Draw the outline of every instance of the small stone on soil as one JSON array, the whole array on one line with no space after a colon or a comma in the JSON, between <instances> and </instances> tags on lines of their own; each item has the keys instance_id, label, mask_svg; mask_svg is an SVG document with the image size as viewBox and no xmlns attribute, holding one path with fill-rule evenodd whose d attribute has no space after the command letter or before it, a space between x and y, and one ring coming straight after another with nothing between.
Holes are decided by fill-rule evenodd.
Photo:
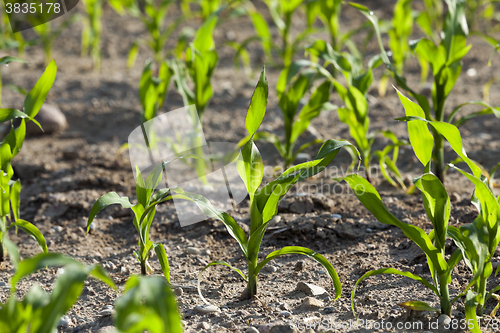
<instances>
[{"instance_id":1,"label":"small stone on soil","mask_svg":"<svg viewBox=\"0 0 500 333\"><path fill-rule=\"evenodd\" d=\"M272 265L268 265L264 267L264 271L268 273L275 273L277 270L278 269L274 266Z\"/></svg>"},{"instance_id":2,"label":"small stone on soil","mask_svg":"<svg viewBox=\"0 0 500 333\"><path fill-rule=\"evenodd\" d=\"M269 333L295 333L298 331L291 325L277 325L270 328Z\"/></svg>"},{"instance_id":3,"label":"small stone on soil","mask_svg":"<svg viewBox=\"0 0 500 333\"><path fill-rule=\"evenodd\" d=\"M245 333L259 333L259 330L254 327L248 327L245 331Z\"/></svg>"},{"instance_id":4,"label":"small stone on soil","mask_svg":"<svg viewBox=\"0 0 500 333\"><path fill-rule=\"evenodd\" d=\"M451 319L448 315L444 314L443 314L438 317L438 323L440 327L443 327L445 325L449 325L451 323Z\"/></svg>"},{"instance_id":5,"label":"small stone on soil","mask_svg":"<svg viewBox=\"0 0 500 333\"><path fill-rule=\"evenodd\" d=\"M98 315L103 316L112 316L114 312L113 306L109 305L106 305L103 310L100 311Z\"/></svg>"},{"instance_id":6,"label":"small stone on soil","mask_svg":"<svg viewBox=\"0 0 500 333\"><path fill-rule=\"evenodd\" d=\"M199 305L195 307L195 310L200 313L206 314L215 312L219 312L220 310L217 306L210 304L208 305Z\"/></svg>"},{"instance_id":7,"label":"small stone on soil","mask_svg":"<svg viewBox=\"0 0 500 333\"><path fill-rule=\"evenodd\" d=\"M65 327L69 326L70 322L71 321L69 317L65 315L66 316L61 317L61 318L58 324L59 327Z\"/></svg>"},{"instance_id":8,"label":"small stone on soil","mask_svg":"<svg viewBox=\"0 0 500 333\"><path fill-rule=\"evenodd\" d=\"M295 268L294 266L295 271L302 271L304 268L304 262L302 261L298 261L297 263L296 261Z\"/></svg>"},{"instance_id":9,"label":"small stone on soil","mask_svg":"<svg viewBox=\"0 0 500 333\"><path fill-rule=\"evenodd\" d=\"M285 310L286 311L281 311L279 314L280 317L284 317L287 318L291 316L291 313L290 312Z\"/></svg>"},{"instance_id":10,"label":"small stone on soil","mask_svg":"<svg viewBox=\"0 0 500 333\"><path fill-rule=\"evenodd\" d=\"M304 292L306 295L311 296L317 296L326 294L327 292L324 288L311 284L302 282L298 282L296 287L295 290L298 291Z\"/></svg>"},{"instance_id":11,"label":"small stone on soil","mask_svg":"<svg viewBox=\"0 0 500 333\"><path fill-rule=\"evenodd\" d=\"M178 296L179 296L183 294L183 289L181 287L177 287L173 289L174 294Z\"/></svg>"},{"instance_id":12,"label":"small stone on soil","mask_svg":"<svg viewBox=\"0 0 500 333\"><path fill-rule=\"evenodd\" d=\"M211 326L209 323L205 322L201 322L197 327L197 329L201 329L208 330L212 327Z\"/></svg>"},{"instance_id":13,"label":"small stone on soil","mask_svg":"<svg viewBox=\"0 0 500 333\"><path fill-rule=\"evenodd\" d=\"M312 310L318 310L322 308L323 308L324 304L323 302L314 298L308 297L307 296L304 300L304 301L300 307L298 308L301 310L311 311Z\"/></svg>"},{"instance_id":14,"label":"small stone on soil","mask_svg":"<svg viewBox=\"0 0 500 333\"><path fill-rule=\"evenodd\" d=\"M185 249L185 253L191 255L201 255L202 251L200 249L193 247L188 247Z\"/></svg>"}]
</instances>

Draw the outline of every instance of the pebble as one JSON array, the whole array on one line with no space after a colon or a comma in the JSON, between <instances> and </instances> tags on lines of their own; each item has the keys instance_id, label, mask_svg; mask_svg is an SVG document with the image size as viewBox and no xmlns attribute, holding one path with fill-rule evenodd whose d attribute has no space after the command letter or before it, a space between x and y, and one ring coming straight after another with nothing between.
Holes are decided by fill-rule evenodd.
<instances>
[{"instance_id":1,"label":"pebble","mask_svg":"<svg viewBox=\"0 0 500 333\"><path fill-rule=\"evenodd\" d=\"M372 233L370 232L374 231L370 228L366 228L366 232Z\"/></svg>"},{"instance_id":2,"label":"pebble","mask_svg":"<svg viewBox=\"0 0 500 333\"><path fill-rule=\"evenodd\" d=\"M188 247L185 249L185 253L191 255L201 255L202 251L200 249L193 247Z\"/></svg>"},{"instance_id":3,"label":"pebble","mask_svg":"<svg viewBox=\"0 0 500 333\"><path fill-rule=\"evenodd\" d=\"M291 316L291 313L290 312L285 310L286 311L281 311L279 314L280 317L284 317L287 318Z\"/></svg>"},{"instance_id":4,"label":"pebble","mask_svg":"<svg viewBox=\"0 0 500 333\"><path fill-rule=\"evenodd\" d=\"M325 314L329 314L334 313L335 309L334 307L326 307L323 309L323 313Z\"/></svg>"},{"instance_id":5,"label":"pebble","mask_svg":"<svg viewBox=\"0 0 500 333\"><path fill-rule=\"evenodd\" d=\"M71 321L69 317L65 315L66 316L61 317L61 318L58 324L59 327L66 327L70 324L70 320Z\"/></svg>"},{"instance_id":6,"label":"pebble","mask_svg":"<svg viewBox=\"0 0 500 333\"><path fill-rule=\"evenodd\" d=\"M330 216L334 219L342 219L342 216L339 214L333 214Z\"/></svg>"},{"instance_id":7,"label":"pebble","mask_svg":"<svg viewBox=\"0 0 500 333\"><path fill-rule=\"evenodd\" d=\"M295 333L298 331L291 325L276 325L272 327L271 327L269 331L269 333Z\"/></svg>"},{"instance_id":8,"label":"pebble","mask_svg":"<svg viewBox=\"0 0 500 333\"><path fill-rule=\"evenodd\" d=\"M296 262L294 269L296 271L302 271L304 268L304 263L303 261L300 261Z\"/></svg>"},{"instance_id":9,"label":"pebble","mask_svg":"<svg viewBox=\"0 0 500 333\"><path fill-rule=\"evenodd\" d=\"M259 330L257 328L250 326L252 327L248 327L245 331L245 333L259 333Z\"/></svg>"},{"instance_id":10,"label":"pebble","mask_svg":"<svg viewBox=\"0 0 500 333\"><path fill-rule=\"evenodd\" d=\"M100 311L98 315L103 316L112 316L114 312L113 306L109 305L106 305L103 310Z\"/></svg>"},{"instance_id":11,"label":"pebble","mask_svg":"<svg viewBox=\"0 0 500 333\"><path fill-rule=\"evenodd\" d=\"M178 296L182 295L183 293L183 289L180 287L175 287L173 290L174 294Z\"/></svg>"},{"instance_id":12,"label":"pebble","mask_svg":"<svg viewBox=\"0 0 500 333\"><path fill-rule=\"evenodd\" d=\"M2 287L6 286L6 283L2 281L0 281L0 287Z\"/></svg>"},{"instance_id":13,"label":"pebble","mask_svg":"<svg viewBox=\"0 0 500 333\"><path fill-rule=\"evenodd\" d=\"M122 266L120 271L121 271L122 274L127 274L131 271L127 268L128 267Z\"/></svg>"},{"instance_id":14,"label":"pebble","mask_svg":"<svg viewBox=\"0 0 500 333\"><path fill-rule=\"evenodd\" d=\"M325 232L322 228L318 228L316 232L316 237L323 239L326 239L327 237L327 236Z\"/></svg>"},{"instance_id":15,"label":"pebble","mask_svg":"<svg viewBox=\"0 0 500 333\"><path fill-rule=\"evenodd\" d=\"M113 332L115 332L115 330L114 326L106 326L99 329L98 333Z\"/></svg>"},{"instance_id":16,"label":"pebble","mask_svg":"<svg viewBox=\"0 0 500 333\"><path fill-rule=\"evenodd\" d=\"M410 218L405 218L401 221L407 224L411 224L412 222Z\"/></svg>"},{"instance_id":17,"label":"pebble","mask_svg":"<svg viewBox=\"0 0 500 333\"><path fill-rule=\"evenodd\" d=\"M279 221L280 223L282 219L281 216L276 216L270 221L270 225L275 225L279 224Z\"/></svg>"},{"instance_id":18,"label":"pebble","mask_svg":"<svg viewBox=\"0 0 500 333\"><path fill-rule=\"evenodd\" d=\"M327 293L327 291L323 288L315 285L302 282L298 282L295 289L296 291L300 291L305 293L306 295L310 296L314 296L323 295Z\"/></svg>"},{"instance_id":19,"label":"pebble","mask_svg":"<svg viewBox=\"0 0 500 333\"><path fill-rule=\"evenodd\" d=\"M56 232L62 232L63 231L63 227L59 226L55 226L54 229Z\"/></svg>"},{"instance_id":20,"label":"pebble","mask_svg":"<svg viewBox=\"0 0 500 333\"><path fill-rule=\"evenodd\" d=\"M31 122L26 122L26 134L29 135L52 134L50 133L60 132L66 129L68 125L66 118L59 108L53 104L44 103L35 118L40 124L43 129L43 133L35 123Z\"/></svg>"},{"instance_id":21,"label":"pebble","mask_svg":"<svg viewBox=\"0 0 500 333\"><path fill-rule=\"evenodd\" d=\"M441 327L445 325L449 325L451 322L451 318L447 315L445 314L443 314L438 317L438 323L440 327Z\"/></svg>"},{"instance_id":22,"label":"pebble","mask_svg":"<svg viewBox=\"0 0 500 333\"><path fill-rule=\"evenodd\" d=\"M262 269L266 272L269 273L274 273L278 270L277 269L275 266L271 265L267 265Z\"/></svg>"},{"instance_id":23,"label":"pebble","mask_svg":"<svg viewBox=\"0 0 500 333\"><path fill-rule=\"evenodd\" d=\"M314 298L310 297L306 297L303 302L299 308L301 310L318 310L322 308L323 308L324 304L323 302Z\"/></svg>"},{"instance_id":24,"label":"pebble","mask_svg":"<svg viewBox=\"0 0 500 333\"><path fill-rule=\"evenodd\" d=\"M208 330L212 327L211 326L209 323L205 322L201 322L197 327L197 329L201 329Z\"/></svg>"},{"instance_id":25,"label":"pebble","mask_svg":"<svg viewBox=\"0 0 500 333\"><path fill-rule=\"evenodd\" d=\"M210 304L206 305L199 305L195 307L195 311L205 314L216 312L219 312L220 310L217 306Z\"/></svg>"}]
</instances>

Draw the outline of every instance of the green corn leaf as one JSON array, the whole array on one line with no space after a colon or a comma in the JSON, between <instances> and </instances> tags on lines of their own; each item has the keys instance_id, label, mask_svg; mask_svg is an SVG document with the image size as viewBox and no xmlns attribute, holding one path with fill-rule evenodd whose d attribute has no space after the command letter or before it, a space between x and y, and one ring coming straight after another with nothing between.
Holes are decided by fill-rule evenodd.
<instances>
[{"instance_id":1,"label":"green corn leaf","mask_svg":"<svg viewBox=\"0 0 500 333\"><path fill-rule=\"evenodd\" d=\"M91 210L87 224L87 234L93 221L95 217L100 211L113 204L120 204L124 208L131 208L135 205L132 205L127 197L121 197L115 192L109 192L99 198L93 206Z\"/></svg>"},{"instance_id":2,"label":"green corn leaf","mask_svg":"<svg viewBox=\"0 0 500 333\"><path fill-rule=\"evenodd\" d=\"M421 248L435 267L438 272L445 272L448 266L441 251L434 246L429 236L421 228L401 222L393 215L389 212L382 202L381 197L373 186L365 179L358 175L354 174L343 178L348 184L361 202L380 222L396 226L402 230L406 237L412 240L415 244Z\"/></svg>"},{"instance_id":3,"label":"green corn leaf","mask_svg":"<svg viewBox=\"0 0 500 333\"><path fill-rule=\"evenodd\" d=\"M271 58L272 38L271 33L266 21L261 14L256 11L250 11L248 14L254 26L256 32L261 41L263 49L266 55L266 57Z\"/></svg>"},{"instance_id":4,"label":"green corn leaf","mask_svg":"<svg viewBox=\"0 0 500 333\"><path fill-rule=\"evenodd\" d=\"M450 216L451 208L450 200L445 188L437 176L431 173L427 173L420 177L415 183L416 187L421 190L424 206L428 217L432 222L436 236L436 248L444 250L448 224Z\"/></svg>"},{"instance_id":5,"label":"green corn leaf","mask_svg":"<svg viewBox=\"0 0 500 333\"><path fill-rule=\"evenodd\" d=\"M170 271L168 259L164 246L162 243L158 243L154 245L155 254L156 253L160 262L160 264L162 268L163 273L168 283L170 284Z\"/></svg>"},{"instance_id":6,"label":"green corn leaf","mask_svg":"<svg viewBox=\"0 0 500 333\"><path fill-rule=\"evenodd\" d=\"M458 171L468 178L473 183L475 187L474 195L476 196L479 202L479 206L478 208L482 217L483 218L488 229L489 241L489 247L490 253L494 252L500 241L500 231L497 226L500 222L500 204L488 187L484 182L470 174L452 165L449 166Z\"/></svg>"},{"instance_id":7,"label":"green corn leaf","mask_svg":"<svg viewBox=\"0 0 500 333\"><path fill-rule=\"evenodd\" d=\"M275 180L269 183L257 192L255 196L256 207L262 216L262 223L269 221L277 212L277 207L279 202L289 189L293 185L300 181L313 176L324 170L336 156L342 147L353 146L347 141L327 140L322 146L314 160L297 165L288 169L279 177ZM254 230L261 224L251 228Z\"/></svg>"},{"instance_id":8,"label":"green corn leaf","mask_svg":"<svg viewBox=\"0 0 500 333\"><path fill-rule=\"evenodd\" d=\"M472 323L474 327L468 327L471 332L474 333L481 333L481 331L479 327L478 326L478 319L476 315L476 309L479 303L478 302L476 298L477 294L471 291L468 291L465 302L465 314L467 321L467 323Z\"/></svg>"},{"instance_id":9,"label":"green corn leaf","mask_svg":"<svg viewBox=\"0 0 500 333\"><path fill-rule=\"evenodd\" d=\"M56 63L53 59L47 67L45 71L31 90L27 96L24 102L24 112L32 119L36 116L45 100L55 80L57 69Z\"/></svg>"},{"instance_id":10,"label":"green corn leaf","mask_svg":"<svg viewBox=\"0 0 500 333\"><path fill-rule=\"evenodd\" d=\"M8 230L12 227L16 227L21 229L28 234L34 238L38 243L42 250L46 253L48 252L46 242L44 237L38 228L29 222L28 222L24 220L18 219L14 222L10 224Z\"/></svg>"},{"instance_id":11,"label":"green corn leaf","mask_svg":"<svg viewBox=\"0 0 500 333\"><path fill-rule=\"evenodd\" d=\"M17 246L11 241L7 238L7 234L5 233L4 233L2 241L7 251L12 264L17 271L20 260L21 261L19 252Z\"/></svg>"},{"instance_id":12,"label":"green corn leaf","mask_svg":"<svg viewBox=\"0 0 500 333\"><path fill-rule=\"evenodd\" d=\"M262 181L264 173L264 169L263 165L262 158L258 149L253 140L248 141L241 151L241 152L238 158L237 165L237 170L241 178L245 184L247 190L250 196L250 200L252 201L256 191L259 187Z\"/></svg>"},{"instance_id":13,"label":"green corn leaf","mask_svg":"<svg viewBox=\"0 0 500 333\"><path fill-rule=\"evenodd\" d=\"M7 56L0 58L0 66L2 65L6 65L12 62L16 62L25 63L27 62L23 60L16 57L10 56Z\"/></svg>"},{"instance_id":14,"label":"green corn leaf","mask_svg":"<svg viewBox=\"0 0 500 333\"><path fill-rule=\"evenodd\" d=\"M418 301L409 301L402 303L398 303L398 305L406 309L407 309L415 311L426 311L437 312L439 315L441 311L431 306L424 302Z\"/></svg>"},{"instance_id":15,"label":"green corn leaf","mask_svg":"<svg viewBox=\"0 0 500 333\"><path fill-rule=\"evenodd\" d=\"M0 122L2 122L12 120L16 118L25 118L30 119L30 117L25 113L19 110L10 108L2 108L4 109L0 109Z\"/></svg>"},{"instance_id":16,"label":"green corn leaf","mask_svg":"<svg viewBox=\"0 0 500 333\"><path fill-rule=\"evenodd\" d=\"M257 275L263 267L269 262L275 258L282 255L289 254L300 254L305 255L315 260L323 266L327 271L333 282L335 290L335 300L340 298L342 290L340 280L334 268L326 258L322 255L314 251L307 248L295 246L288 246L276 251L270 253L257 267L255 271Z\"/></svg>"},{"instance_id":17,"label":"green corn leaf","mask_svg":"<svg viewBox=\"0 0 500 333\"><path fill-rule=\"evenodd\" d=\"M298 138L308 127L310 123L314 118L318 117L322 110L329 110L333 109L329 107L332 105L327 103L329 99L332 88L332 83L329 81L325 81L313 92L309 101L302 109L299 114L296 121L293 122L290 141L294 143Z\"/></svg>"},{"instance_id":18,"label":"green corn leaf","mask_svg":"<svg viewBox=\"0 0 500 333\"><path fill-rule=\"evenodd\" d=\"M357 318L355 311L354 302L354 298L357 287L360 283L369 277L376 275L385 274L392 274L399 275L410 278L416 281L421 283L432 291L439 296L440 294L438 290L424 278L418 276L406 271L402 271L392 268L382 268L384 269L373 270L366 273L360 278L356 282L351 294L351 305L354 316Z\"/></svg>"},{"instance_id":19,"label":"green corn leaf","mask_svg":"<svg viewBox=\"0 0 500 333\"><path fill-rule=\"evenodd\" d=\"M198 282L197 286L198 290L198 293L200 297L206 304L210 304L203 296L201 292L201 280L203 272L209 267L216 265L222 265L230 268L236 272L247 282L248 280L247 276L239 269L232 266L228 263L224 261L213 261L206 265L200 272L198 276Z\"/></svg>"},{"instance_id":20,"label":"green corn leaf","mask_svg":"<svg viewBox=\"0 0 500 333\"><path fill-rule=\"evenodd\" d=\"M15 180L10 186L10 198L11 206L13 213L15 221L17 221L20 217L20 200L21 184L20 180Z\"/></svg>"},{"instance_id":21,"label":"green corn leaf","mask_svg":"<svg viewBox=\"0 0 500 333\"><path fill-rule=\"evenodd\" d=\"M249 135L249 136L253 136L257 131L261 124L264 118L267 106L268 98L268 86L267 79L265 75L265 68L263 68L258 82L253 94L247 113L245 121L245 126Z\"/></svg>"},{"instance_id":22,"label":"green corn leaf","mask_svg":"<svg viewBox=\"0 0 500 333\"><path fill-rule=\"evenodd\" d=\"M123 294L116 300L115 305L116 313L114 319L114 324L118 331L130 333L147 331L153 333L161 333L165 332L178 333L182 332L181 318L177 309L177 305L174 296L164 278L156 277L131 276L127 282Z\"/></svg>"},{"instance_id":23,"label":"green corn leaf","mask_svg":"<svg viewBox=\"0 0 500 333\"><path fill-rule=\"evenodd\" d=\"M132 46L129 51L127 63L127 68L131 69L135 64L137 57L138 57L139 49L140 44L137 42L135 42Z\"/></svg>"},{"instance_id":24,"label":"green corn leaf","mask_svg":"<svg viewBox=\"0 0 500 333\"><path fill-rule=\"evenodd\" d=\"M434 139L426 124L418 121L408 122L408 128L409 138L413 149L417 157L424 166L428 164L432 156L432 150L434 142ZM404 107L407 116L414 116L422 118L425 118L425 113L419 105L411 101L396 89L399 97Z\"/></svg>"}]
</instances>

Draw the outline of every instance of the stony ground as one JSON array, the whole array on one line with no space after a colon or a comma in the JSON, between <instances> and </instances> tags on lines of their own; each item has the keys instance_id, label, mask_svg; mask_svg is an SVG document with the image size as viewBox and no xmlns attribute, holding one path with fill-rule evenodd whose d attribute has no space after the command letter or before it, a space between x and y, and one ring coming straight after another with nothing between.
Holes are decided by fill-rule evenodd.
<instances>
[{"instance_id":1,"label":"stony ground","mask_svg":"<svg viewBox=\"0 0 500 333\"><path fill-rule=\"evenodd\" d=\"M235 240L230 237L222 224L211 220L186 227L180 227L172 202L160 206L152 228L152 240L164 242L170 260L172 279L186 332L292 332L303 331L358 332L391 331L400 323L408 324L398 331L410 332L433 331L438 317L430 312L410 314L396 304L411 300L423 300L439 308L437 297L410 280L392 276L371 277L359 286L355 298L356 312L365 324L355 326L349 298L356 280L368 270L385 267L394 267L430 278L424 254L396 228L378 222L347 189L346 185L332 180L332 176L342 176L350 163L349 155L342 151L327 172L306 181L302 187L295 187L280 205L279 214L274 220L262 244L261 257L288 244L306 246L324 255L337 270L343 285L342 297L335 301L333 286L323 267L311 260L297 255L277 258L259 277L259 297L251 301L240 301L239 296L246 285L237 274L224 267L211 267L203 274L201 287L204 297L218 308L208 314L196 290L198 273L211 260L224 260L244 270L246 263ZM108 270L121 291L128 276L141 272L132 252L138 246L130 212L116 207L109 208L100 214L91 233L86 236L84 228L92 205L102 194L112 191L135 198L135 186L127 154L116 157L117 151L140 121L138 85L143 63L149 55L145 49L141 51L137 65L130 72L125 68L128 49L136 38L147 36L140 22L127 17L120 17L107 8L105 12L103 44L103 66L99 72L92 71L90 59L79 58L80 26L76 24L56 41L54 54L58 67L58 77L47 101L59 107L67 118L68 128L63 132L29 138L13 164L22 183L22 217L36 224L45 235L51 251L67 254L87 264L100 263ZM233 51L222 43L232 37L240 41L254 33L248 19L226 21L215 33L221 61L213 78L214 96L202 121L207 141L237 141L243 137L245 113L261 66L262 53L256 45L251 51L254 75L247 77L241 71L236 74L232 64ZM119 294L97 281L89 280L78 302L61 322L60 332L95 332L108 330L112 324L112 304ZM499 58L495 56L491 67L486 66L492 48L477 38L471 38L472 49L465 59L463 74L448 102L449 109L465 101L481 99L481 86L491 78L500 76ZM491 116L475 119L461 128L466 150L473 159L490 168L500 161L500 135L497 119ZM401 220L431 230L419 194L409 195L388 185L379 174L373 181L391 212ZM395 92L389 89L386 97L379 97L375 81L369 93L371 127L373 131L390 128L401 138L406 138L406 125L392 120L404 114ZM446 185L452 200L452 226L470 222L478 215L469 201L473 187L456 173L450 172ZM27 65L14 64L2 70L4 82L31 87L43 71L43 56L40 47L32 47L26 54ZM323 114L314 121L304 140L318 134L326 138L349 138L348 128L332 112ZM283 127L274 88L279 71L269 67L270 101L263 127L282 135ZM20 297L36 282L49 291L57 275L57 269L47 269L24 280L19 285ZM410 148L401 150L400 165L407 181L423 171ZM450 295L457 295L469 281L470 273L462 262L454 271ZM12 236L24 258L40 251L34 241L20 233ZM7 300L9 279L13 273L13 267L8 262L0 269L0 302ZM259 144L266 166L272 168L282 162L273 147L267 144ZM232 215L246 231L249 223L248 201L244 201ZM389 17L394 1L379 1L369 4L378 16ZM355 11L347 9L342 19L346 27L358 26L364 19ZM171 88L164 111L173 110L182 106L182 98ZM3 103L10 107L21 107L22 97L5 89ZM407 74L410 82L418 82L418 65L410 62ZM454 306L453 319L464 319L462 298ZM500 104L499 85L493 85L490 95L492 105ZM161 275L160 264L153 257L151 264L155 274ZM366 51L370 56L376 53L376 45L370 42ZM387 143L379 137L374 144L377 150ZM499 278L492 278L489 287L497 286ZM487 311L495 306L494 301L487 303ZM314 156L316 147L306 152ZM449 254L455 247L450 243L448 248ZM333 93L332 102L340 103ZM455 157L447 150L447 159ZM298 22L294 32L302 28ZM500 261L500 252L493 260Z\"/></svg>"}]
</instances>

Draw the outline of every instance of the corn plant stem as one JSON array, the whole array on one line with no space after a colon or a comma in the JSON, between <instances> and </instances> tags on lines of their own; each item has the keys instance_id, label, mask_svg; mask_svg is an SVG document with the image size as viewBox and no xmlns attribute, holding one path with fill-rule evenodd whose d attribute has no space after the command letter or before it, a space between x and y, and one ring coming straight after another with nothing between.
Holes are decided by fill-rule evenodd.
<instances>
[{"instance_id":1,"label":"corn plant stem","mask_svg":"<svg viewBox=\"0 0 500 333\"><path fill-rule=\"evenodd\" d=\"M291 64L292 60L292 50L289 50L290 46L289 45L289 36L291 24L291 14L287 14L285 17L285 28L283 31L283 59L285 68L289 66Z\"/></svg>"},{"instance_id":2,"label":"corn plant stem","mask_svg":"<svg viewBox=\"0 0 500 333\"><path fill-rule=\"evenodd\" d=\"M435 144L434 147L434 152L433 152L435 163L434 167L434 171L436 175L440 180L444 185L445 179L445 169L444 152L444 148L443 141L444 139L442 135L437 133L437 131L433 131L434 133Z\"/></svg>"},{"instance_id":3,"label":"corn plant stem","mask_svg":"<svg viewBox=\"0 0 500 333\"><path fill-rule=\"evenodd\" d=\"M5 255L3 242L0 239L0 262L3 262L5 259Z\"/></svg>"},{"instance_id":4,"label":"corn plant stem","mask_svg":"<svg viewBox=\"0 0 500 333\"><path fill-rule=\"evenodd\" d=\"M478 304L477 308L477 312L478 316L483 316L483 312L484 308L485 297L487 293L486 291L487 281L487 277L485 277L481 275L480 279L479 277L478 291L477 289L478 294L482 295L482 299L480 304Z\"/></svg>"},{"instance_id":5,"label":"corn plant stem","mask_svg":"<svg viewBox=\"0 0 500 333\"><path fill-rule=\"evenodd\" d=\"M147 260L143 260L145 261L141 261L141 274L144 276L148 275L147 274Z\"/></svg>"},{"instance_id":6,"label":"corn plant stem","mask_svg":"<svg viewBox=\"0 0 500 333\"><path fill-rule=\"evenodd\" d=\"M370 173L370 158L369 154L365 154L368 156L362 156L365 170L365 176L368 182L371 183L372 183L372 181ZM364 153L363 155L365 155Z\"/></svg>"},{"instance_id":7,"label":"corn plant stem","mask_svg":"<svg viewBox=\"0 0 500 333\"><path fill-rule=\"evenodd\" d=\"M440 295L441 310L441 314L445 314L449 316L451 316L451 307L449 295L449 291L447 281L448 276L445 274L438 276L439 281Z\"/></svg>"},{"instance_id":8,"label":"corn plant stem","mask_svg":"<svg viewBox=\"0 0 500 333\"><path fill-rule=\"evenodd\" d=\"M252 298L257 295L257 275L255 272L257 265L256 261L252 262L249 261L248 264L248 285L247 283L248 293L251 299Z\"/></svg>"}]
</instances>

